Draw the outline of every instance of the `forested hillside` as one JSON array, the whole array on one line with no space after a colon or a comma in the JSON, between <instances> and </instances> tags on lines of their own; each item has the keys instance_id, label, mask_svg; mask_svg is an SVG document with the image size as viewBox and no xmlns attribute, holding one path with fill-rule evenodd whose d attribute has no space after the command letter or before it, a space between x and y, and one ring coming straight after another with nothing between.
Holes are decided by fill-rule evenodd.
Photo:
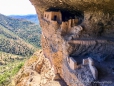
<instances>
[{"instance_id":1,"label":"forested hillside","mask_svg":"<svg viewBox=\"0 0 114 86\"><path fill-rule=\"evenodd\" d=\"M5 15L0 14L0 25L10 31L17 35L24 40L29 43L38 48L40 47L40 37L41 31L40 26L33 23L29 21L24 20L14 19L9 17L3 16Z\"/></svg>"},{"instance_id":2,"label":"forested hillside","mask_svg":"<svg viewBox=\"0 0 114 86\"><path fill-rule=\"evenodd\" d=\"M5 15L0 14L0 86L9 86L7 85L11 82L11 78L13 78L13 77L19 70L23 65L24 63L34 52L35 51L40 48L40 38L41 30L39 26L39 25L36 24L32 22L24 20L11 18L12 17L3 16Z\"/></svg>"},{"instance_id":3,"label":"forested hillside","mask_svg":"<svg viewBox=\"0 0 114 86\"><path fill-rule=\"evenodd\" d=\"M17 36L12 32L8 30L2 26L0 24L0 51L14 54L18 55L27 56L32 55L35 49L34 46L30 45L32 44L27 43L22 39Z\"/></svg>"}]
</instances>

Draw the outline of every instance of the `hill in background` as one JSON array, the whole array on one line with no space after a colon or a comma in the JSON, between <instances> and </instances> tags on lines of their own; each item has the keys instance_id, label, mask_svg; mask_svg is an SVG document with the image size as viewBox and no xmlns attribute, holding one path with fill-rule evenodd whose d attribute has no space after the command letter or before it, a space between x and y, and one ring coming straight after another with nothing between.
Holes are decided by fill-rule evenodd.
<instances>
[{"instance_id":1,"label":"hill in background","mask_svg":"<svg viewBox=\"0 0 114 86\"><path fill-rule=\"evenodd\" d=\"M10 15L9 17L15 18L16 19L27 20L37 24L39 24L38 18L36 14L33 14L29 15Z\"/></svg>"}]
</instances>

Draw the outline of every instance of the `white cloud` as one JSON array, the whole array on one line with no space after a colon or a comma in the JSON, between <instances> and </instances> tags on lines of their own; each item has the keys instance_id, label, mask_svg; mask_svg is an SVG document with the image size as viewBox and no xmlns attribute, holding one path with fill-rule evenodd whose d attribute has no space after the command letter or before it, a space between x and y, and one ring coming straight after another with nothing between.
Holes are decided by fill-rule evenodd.
<instances>
[{"instance_id":1,"label":"white cloud","mask_svg":"<svg viewBox=\"0 0 114 86\"><path fill-rule=\"evenodd\" d=\"M22 15L31 14L35 14L36 13L34 8L32 4L31 4L29 0L0 0L0 13L2 14L9 15L13 15L11 14L16 15Z\"/></svg>"}]
</instances>

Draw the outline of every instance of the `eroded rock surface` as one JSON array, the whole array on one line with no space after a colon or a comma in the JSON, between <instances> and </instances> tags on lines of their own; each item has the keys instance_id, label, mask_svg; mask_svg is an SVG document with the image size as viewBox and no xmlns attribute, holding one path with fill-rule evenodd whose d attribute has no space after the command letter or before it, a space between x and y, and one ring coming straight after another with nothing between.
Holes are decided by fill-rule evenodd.
<instances>
[{"instance_id":1,"label":"eroded rock surface","mask_svg":"<svg viewBox=\"0 0 114 86\"><path fill-rule=\"evenodd\" d=\"M41 42L43 50L44 56L50 60L51 64L54 68L55 74L59 74L66 83L67 85L72 86L92 86L96 84L100 86L104 86L104 84L107 86L114 86L114 51L114 21L114 1L112 0L30 0L34 6L38 15L42 29L42 39L41 37L42 42ZM98 80L96 80L102 82L100 83L94 83L95 81L89 68L88 65L82 65L82 59L87 58L90 57L94 60L95 66L98 71ZM76 69L72 70L69 66L68 64L67 57L71 57L75 59L79 65L80 66ZM39 63L36 69L39 74L41 70L37 70L42 68ZM40 77L36 80L40 80L41 78ZM37 77L32 76L32 77L37 78ZM42 75L37 75L40 76ZM106 81L108 82L103 82Z\"/></svg>"},{"instance_id":2,"label":"eroded rock surface","mask_svg":"<svg viewBox=\"0 0 114 86\"><path fill-rule=\"evenodd\" d=\"M15 84L14 82L14 86L54 86L52 85L57 86L59 86L64 85L64 81L63 83L62 81L59 77L58 80L54 80L55 76L54 70L50 63L49 59L44 57L42 50L35 52L33 56L27 61L23 67L16 76L14 80Z\"/></svg>"}]
</instances>

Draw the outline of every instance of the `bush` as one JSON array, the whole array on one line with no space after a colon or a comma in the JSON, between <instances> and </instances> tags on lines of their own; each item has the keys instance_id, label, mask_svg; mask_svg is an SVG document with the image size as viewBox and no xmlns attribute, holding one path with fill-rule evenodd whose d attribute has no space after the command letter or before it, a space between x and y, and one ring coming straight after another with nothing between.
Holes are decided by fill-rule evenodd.
<instances>
[{"instance_id":1,"label":"bush","mask_svg":"<svg viewBox=\"0 0 114 86\"><path fill-rule=\"evenodd\" d=\"M15 75L22 67L24 64L24 62L21 63L14 67L14 69L7 71L0 75L0 85L6 85L6 83L10 83L11 77Z\"/></svg>"}]
</instances>

